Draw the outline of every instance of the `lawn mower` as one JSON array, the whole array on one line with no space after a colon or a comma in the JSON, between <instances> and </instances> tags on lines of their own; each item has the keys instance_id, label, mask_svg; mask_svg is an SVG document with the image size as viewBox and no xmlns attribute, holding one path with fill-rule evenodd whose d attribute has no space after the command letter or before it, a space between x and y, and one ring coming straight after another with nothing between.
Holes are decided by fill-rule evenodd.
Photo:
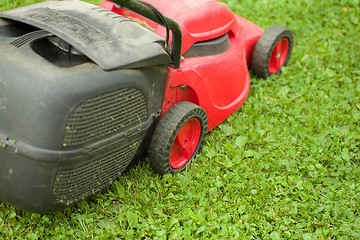
<instances>
[{"instance_id":1,"label":"lawn mower","mask_svg":"<svg viewBox=\"0 0 360 240\"><path fill-rule=\"evenodd\" d=\"M144 156L148 156L152 169L161 174L173 174L185 169L201 149L206 134L240 108L248 96L250 85L249 68L260 77L265 78L279 73L290 57L294 37L289 29L274 24L266 30L235 14L223 4L214 0L149 0L145 2L134 0L104 1L98 7L81 1L48 1L6 11L0 12L0 200L27 211L44 213L60 210L92 196L111 184L130 166Z\"/></svg>"}]
</instances>

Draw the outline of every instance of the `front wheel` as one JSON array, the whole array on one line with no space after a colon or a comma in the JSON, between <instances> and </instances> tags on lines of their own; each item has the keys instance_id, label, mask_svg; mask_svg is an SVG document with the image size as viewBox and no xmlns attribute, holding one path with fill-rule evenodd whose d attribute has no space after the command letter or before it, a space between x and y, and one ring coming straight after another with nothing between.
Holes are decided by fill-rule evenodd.
<instances>
[{"instance_id":1,"label":"front wheel","mask_svg":"<svg viewBox=\"0 0 360 240\"><path fill-rule=\"evenodd\" d=\"M149 157L150 165L154 171L162 175L167 174L173 174L180 171L183 171L201 149L207 132L207 116L205 111L201 107L189 102L181 102L176 104L164 114L157 127L150 145Z\"/></svg>"},{"instance_id":2,"label":"front wheel","mask_svg":"<svg viewBox=\"0 0 360 240\"><path fill-rule=\"evenodd\" d=\"M293 37L292 32L288 29L284 27L277 25L273 25L266 29L262 36L259 39L252 54L251 67L254 73L263 78L266 78L274 74L280 73L282 67L286 65L288 61L291 54L293 43Z\"/></svg>"}]
</instances>

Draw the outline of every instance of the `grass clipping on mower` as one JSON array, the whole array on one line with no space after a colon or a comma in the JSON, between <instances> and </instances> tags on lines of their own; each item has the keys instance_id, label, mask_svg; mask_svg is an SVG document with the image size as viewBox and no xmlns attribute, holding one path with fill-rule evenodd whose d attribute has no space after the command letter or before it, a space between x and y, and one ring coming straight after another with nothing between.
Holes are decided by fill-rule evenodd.
<instances>
[{"instance_id":1,"label":"grass clipping on mower","mask_svg":"<svg viewBox=\"0 0 360 240\"><path fill-rule=\"evenodd\" d=\"M132 17L130 16L130 12L129 10L125 10L125 17L130 20L147 29L148 29L153 32L157 32L155 31L157 30L149 26L146 22L141 20L137 18Z\"/></svg>"}]
</instances>

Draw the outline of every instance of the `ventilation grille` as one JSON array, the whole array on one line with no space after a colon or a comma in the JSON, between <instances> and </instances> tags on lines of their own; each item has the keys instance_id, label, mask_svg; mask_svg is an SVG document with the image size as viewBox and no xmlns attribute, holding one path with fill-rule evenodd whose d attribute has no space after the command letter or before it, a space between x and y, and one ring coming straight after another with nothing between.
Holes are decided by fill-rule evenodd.
<instances>
[{"instance_id":1,"label":"ventilation grille","mask_svg":"<svg viewBox=\"0 0 360 240\"><path fill-rule=\"evenodd\" d=\"M67 120L63 142L63 146L75 145L87 142L102 136L116 132L122 128L127 126L135 122L141 122L141 119L147 116L146 101L144 96L139 90L127 88L111 92L91 98L80 104L71 114Z\"/></svg>"},{"instance_id":2,"label":"ventilation grille","mask_svg":"<svg viewBox=\"0 0 360 240\"><path fill-rule=\"evenodd\" d=\"M52 34L44 30L41 30L37 31L31 32L22 36L18 38L12 42L10 44L18 48L29 42L33 41L33 40L49 36L52 36Z\"/></svg>"},{"instance_id":3,"label":"ventilation grille","mask_svg":"<svg viewBox=\"0 0 360 240\"><path fill-rule=\"evenodd\" d=\"M53 190L53 194L56 202L69 205L82 200L100 191L111 184L115 180L118 178L121 173L125 171L126 168L134 156L135 153L139 146L140 141L139 141L119 149L119 146L112 148L116 150L102 155L96 158L88 164L79 167L66 169L58 171L55 181Z\"/></svg>"}]
</instances>

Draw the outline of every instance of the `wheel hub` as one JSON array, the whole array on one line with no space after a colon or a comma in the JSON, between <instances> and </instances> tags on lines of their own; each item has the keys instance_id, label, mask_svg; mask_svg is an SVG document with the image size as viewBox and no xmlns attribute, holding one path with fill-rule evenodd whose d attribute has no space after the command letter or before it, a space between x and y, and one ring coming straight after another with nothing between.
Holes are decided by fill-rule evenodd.
<instances>
[{"instance_id":1,"label":"wheel hub","mask_svg":"<svg viewBox=\"0 0 360 240\"><path fill-rule=\"evenodd\" d=\"M200 138L201 130L201 125L198 119L192 118L187 121L181 128L178 133L172 146L170 154L170 164L172 168L176 169L180 168L186 164L190 160L194 153L197 147Z\"/></svg>"}]
</instances>

